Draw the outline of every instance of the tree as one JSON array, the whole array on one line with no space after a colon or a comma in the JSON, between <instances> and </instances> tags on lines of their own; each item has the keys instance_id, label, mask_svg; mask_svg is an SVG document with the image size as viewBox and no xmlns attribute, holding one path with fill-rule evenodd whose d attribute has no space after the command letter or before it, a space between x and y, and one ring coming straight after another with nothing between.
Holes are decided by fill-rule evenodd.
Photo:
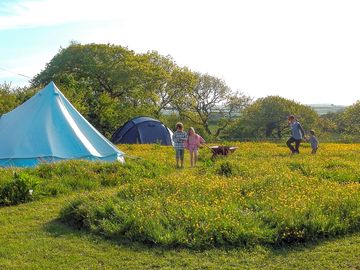
<instances>
[{"instance_id":1,"label":"tree","mask_svg":"<svg viewBox=\"0 0 360 270\"><path fill-rule=\"evenodd\" d=\"M230 89L223 80L206 74L195 73L196 79L194 82L193 88L181 99L179 99L175 105L181 116L187 118L196 124L203 126L208 135L218 137L223 129L224 129L233 121L235 113L239 113L249 102L250 98L240 93L232 93ZM211 130L210 125L210 120L215 117L219 118L215 127L215 131Z\"/></svg>"},{"instance_id":2,"label":"tree","mask_svg":"<svg viewBox=\"0 0 360 270\"><path fill-rule=\"evenodd\" d=\"M6 113L10 111L17 106L17 101L16 96L11 90L11 84L5 83L4 83L0 85L0 115Z\"/></svg>"},{"instance_id":3,"label":"tree","mask_svg":"<svg viewBox=\"0 0 360 270\"><path fill-rule=\"evenodd\" d=\"M147 64L144 64L143 75L143 80L148 93L148 101L147 105L152 107L152 113L155 117L160 118L163 111L166 109L172 108L173 104L183 97L192 87L195 77L193 73L187 67L179 67L170 56L163 56L153 51L144 55L147 59Z\"/></svg>"},{"instance_id":4,"label":"tree","mask_svg":"<svg viewBox=\"0 0 360 270\"><path fill-rule=\"evenodd\" d=\"M217 137L233 120L234 116L249 102L249 98L239 93L233 93L223 80L206 74L195 73L185 67L179 67L170 56L162 56L155 51L139 54L120 46L105 44L91 44L83 45L73 42L66 48L60 50L39 74L34 77L31 82L33 87L41 87L53 80L61 88L75 106L98 130L107 135L112 134L119 125L134 116L145 115L162 118L164 110L168 109L177 110L179 116L187 119L195 126L202 126L207 133ZM211 121L217 118L214 130L210 127Z\"/></svg>"},{"instance_id":5,"label":"tree","mask_svg":"<svg viewBox=\"0 0 360 270\"><path fill-rule=\"evenodd\" d=\"M0 84L0 115L8 112L12 110L24 102L28 99L35 93L35 89L31 88L23 88L19 87L13 88L11 84L4 82L6 83Z\"/></svg>"},{"instance_id":6,"label":"tree","mask_svg":"<svg viewBox=\"0 0 360 270\"><path fill-rule=\"evenodd\" d=\"M357 102L350 106L345 109L340 115L338 119L338 128L340 132L343 132L348 135L360 135L360 101L357 101Z\"/></svg>"},{"instance_id":7,"label":"tree","mask_svg":"<svg viewBox=\"0 0 360 270\"><path fill-rule=\"evenodd\" d=\"M295 115L302 123L305 129L313 128L313 127L318 121L318 115L312 108L278 96L269 96L257 100L244 110L241 116L231 128L226 132L228 137L259 138L282 138L284 135L289 133L287 121L287 117L291 114Z\"/></svg>"},{"instance_id":8,"label":"tree","mask_svg":"<svg viewBox=\"0 0 360 270\"><path fill-rule=\"evenodd\" d=\"M341 126L341 121L340 119L342 115L342 112L329 112L329 113L322 115L320 115L319 122L319 127L321 131L327 133L331 134L338 133Z\"/></svg>"},{"instance_id":9,"label":"tree","mask_svg":"<svg viewBox=\"0 0 360 270\"><path fill-rule=\"evenodd\" d=\"M159 117L160 113L177 95L181 95L179 79L179 75L183 72L173 61L170 57L164 57L154 52L143 54L137 54L121 46L98 44L81 45L73 42L69 47L60 50L46 66L47 67L32 79L32 86L42 86L52 81L59 85L69 97L70 100L91 123L104 134L111 134L120 124L137 115L146 115Z\"/></svg>"},{"instance_id":10,"label":"tree","mask_svg":"<svg viewBox=\"0 0 360 270\"><path fill-rule=\"evenodd\" d=\"M99 44L92 44L84 45L73 43L68 47L60 50L46 66L44 70L34 77L31 81L32 86L44 85L52 81L61 83L70 74L76 81L87 81L92 90L97 93L107 92L114 98L123 96L127 91L133 79L130 78L129 71L134 63L133 59L134 53L126 48L119 46Z\"/></svg>"}]
</instances>

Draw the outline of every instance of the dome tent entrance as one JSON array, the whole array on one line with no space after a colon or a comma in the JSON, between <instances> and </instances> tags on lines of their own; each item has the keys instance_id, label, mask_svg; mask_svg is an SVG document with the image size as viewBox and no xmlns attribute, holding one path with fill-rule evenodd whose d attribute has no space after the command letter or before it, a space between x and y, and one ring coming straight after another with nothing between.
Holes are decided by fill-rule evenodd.
<instances>
[{"instance_id":1,"label":"dome tent entrance","mask_svg":"<svg viewBox=\"0 0 360 270\"><path fill-rule=\"evenodd\" d=\"M109 161L119 161L124 162L124 154L94 128L71 104L52 81L44 88L27 101L10 112L1 116L0 121L0 166L8 166L31 167L44 162L52 162L69 159L79 159Z\"/></svg>"},{"instance_id":2,"label":"dome tent entrance","mask_svg":"<svg viewBox=\"0 0 360 270\"><path fill-rule=\"evenodd\" d=\"M149 144L158 143L164 145L172 145L172 131L168 128L160 121L149 117L137 117L132 119L127 122L116 131L112 136L111 142L118 144Z\"/></svg>"}]
</instances>

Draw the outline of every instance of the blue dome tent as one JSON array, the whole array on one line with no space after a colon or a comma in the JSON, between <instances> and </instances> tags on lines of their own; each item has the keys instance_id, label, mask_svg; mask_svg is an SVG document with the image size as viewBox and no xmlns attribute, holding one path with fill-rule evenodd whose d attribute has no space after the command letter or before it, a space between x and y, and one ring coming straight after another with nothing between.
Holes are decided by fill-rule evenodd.
<instances>
[{"instance_id":1,"label":"blue dome tent","mask_svg":"<svg viewBox=\"0 0 360 270\"><path fill-rule=\"evenodd\" d=\"M116 131L112 136L111 141L116 144L149 144L158 143L164 145L172 145L172 131L168 128L160 121L149 117L137 117L132 119L127 122Z\"/></svg>"},{"instance_id":2,"label":"blue dome tent","mask_svg":"<svg viewBox=\"0 0 360 270\"><path fill-rule=\"evenodd\" d=\"M47 86L21 105L10 112L1 116L0 121L0 166L6 166L31 167L44 162L52 162L70 159L78 159L106 161L117 161L124 162L124 154L102 135L78 112L60 91L52 81Z\"/></svg>"}]
</instances>

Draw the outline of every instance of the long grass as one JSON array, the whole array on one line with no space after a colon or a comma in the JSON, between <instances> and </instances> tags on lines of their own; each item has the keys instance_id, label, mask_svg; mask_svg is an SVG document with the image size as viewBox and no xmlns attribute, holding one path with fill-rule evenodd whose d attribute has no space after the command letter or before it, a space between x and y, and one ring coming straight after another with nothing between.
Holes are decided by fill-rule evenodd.
<instances>
[{"instance_id":1,"label":"long grass","mask_svg":"<svg viewBox=\"0 0 360 270\"><path fill-rule=\"evenodd\" d=\"M309 154L310 150L306 147L301 155L291 156L282 145L259 143L238 144L239 149L227 158L219 158L215 161L211 161L209 151L202 150L201 164L198 168L181 170L151 178L143 178L122 185L116 195L110 197L94 196L81 198L72 202L62 210L61 219L66 223L109 238L148 243L162 246L202 248L230 246L235 247L253 246L258 244L279 246L284 244L314 241L360 230L360 207L359 162L357 158L358 145L344 145L328 144L323 146L317 155Z\"/></svg>"},{"instance_id":2,"label":"long grass","mask_svg":"<svg viewBox=\"0 0 360 270\"><path fill-rule=\"evenodd\" d=\"M14 205L40 199L46 197L50 197L67 194L75 192L95 190L104 187L109 187L118 186L144 178L153 178L167 173L170 169L167 163L155 162L149 158L148 160L138 157L128 158L126 164L82 161L77 160L48 164L42 164L34 168L5 168L0 169L0 205ZM146 146L149 153L154 146Z\"/></svg>"},{"instance_id":3,"label":"long grass","mask_svg":"<svg viewBox=\"0 0 360 270\"><path fill-rule=\"evenodd\" d=\"M350 233L351 229L341 232L339 236L317 235L316 239L324 240L289 238L293 242L269 245L245 243L251 248L243 248L243 244L232 244L228 242L209 242L186 244L163 244L144 237L157 235L150 230L143 231L135 238L130 234L137 231L131 225L141 221L143 226L161 232L162 238L169 237L157 228L157 221L163 222L163 211L173 210L175 224L185 223L194 224L189 232L202 237L209 215L201 212L201 206L207 206L214 213L220 213L223 219L236 212L230 208L246 204L250 208L242 213L250 226L246 215L262 208L266 210L258 214L266 214L274 205L266 200L265 193L275 203L278 195L283 195L277 207L281 210L275 217L284 216L284 224L294 216L292 212L287 215L285 209L293 209L288 205L298 193L297 189L304 189L304 194L312 194L311 186L305 188L301 181L309 181L309 186L318 181L323 184L324 195L316 195L332 209L346 209L350 199L339 196L358 185L357 178L359 145L323 144L317 156L311 156L308 147L302 148L301 156L291 156L283 145L256 143L241 143L234 155L212 162L210 152L207 148L201 149L199 166L194 169L188 168L189 160L186 154L186 169L175 171L173 151L170 147L150 146L119 146L127 153L138 158L128 160L129 171L137 171L123 181L123 166L115 170L111 164L79 163L72 170L70 164L55 164L39 173L39 168L15 170L19 175L46 182L56 188L64 175L73 183L79 178L99 183L90 189L65 185L65 193L49 194L35 198L35 201L8 207L0 207L0 269L227 269L360 269L360 232ZM106 223L114 222L111 232L99 230L100 226L94 225L94 215L86 219L80 214L80 223L74 223L80 230L58 221L59 213L77 201L79 207L72 208L72 217L81 212L75 210L81 206L85 213L94 213L96 208L108 214L102 222L96 218L98 224L103 223L104 228L111 228ZM15 177L12 169L1 169L0 182L14 181ZM112 206L120 210L121 204L133 209L137 206L142 212L128 211L110 214ZM271 193L275 188L262 192L262 187L266 181L270 186L285 187L285 192ZM108 176L121 179L113 184L99 184ZM239 198L239 192L244 199L238 203L226 194L232 193ZM283 180L271 179L277 173L288 176ZM134 223L123 223L120 218L114 223L116 215ZM208 247L202 250L194 250L187 247ZM90 229L83 226L85 220L89 220ZM119 224L125 225L122 232L118 234ZM347 214L343 212L344 217L355 217L354 213ZM263 239L274 239L265 234ZM287 179L296 186L287 185ZM39 193L39 184L33 192ZM183 188L184 192L177 193L178 188ZM263 224L270 224L269 220L263 220ZM340 170L345 177L338 177ZM332 171L330 177L323 174ZM248 234L257 235L249 229ZM167 203L166 198L175 200ZM329 193L335 187L334 195ZM229 205L220 199L228 200ZM324 212L328 221L330 216ZM62 165L69 169L62 170ZM230 189L237 186L241 189ZM294 206L300 204L300 199Z\"/></svg>"}]
</instances>

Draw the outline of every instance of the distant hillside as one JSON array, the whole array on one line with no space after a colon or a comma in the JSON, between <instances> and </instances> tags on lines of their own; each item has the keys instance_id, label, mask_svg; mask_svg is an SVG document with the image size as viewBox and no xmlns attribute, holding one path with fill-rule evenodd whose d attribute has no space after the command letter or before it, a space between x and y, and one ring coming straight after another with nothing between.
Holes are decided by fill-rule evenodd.
<instances>
[{"instance_id":1,"label":"distant hillside","mask_svg":"<svg viewBox=\"0 0 360 270\"><path fill-rule=\"evenodd\" d=\"M308 106L312 107L319 115L323 115L332 112L334 113L343 111L348 106L343 105L325 104L308 104ZM171 108L167 109L165 109L162 111L164 114L165 115L169 115L173 113L176 113L176 110ZM218 120L216 115L212 115L211 120L215 121ZM239 114L241 113L235 113L232 115L237 116L241 115ZM212 111L216 112L216 109ZM221 108L220 106L219 109Z\"/></svg>"},{"instance_id":2,"label":"distant hillside","mask_svg":"<svg viewBox=\"0 0 360 270\"><path fill-rule=\"evenodd\" d=\"M321 115L332 112L334 113L342 111L347 107L343 105L325 104L309 104L309 106L313 108L319 115Z\"/></svg>"}]
</instances>

